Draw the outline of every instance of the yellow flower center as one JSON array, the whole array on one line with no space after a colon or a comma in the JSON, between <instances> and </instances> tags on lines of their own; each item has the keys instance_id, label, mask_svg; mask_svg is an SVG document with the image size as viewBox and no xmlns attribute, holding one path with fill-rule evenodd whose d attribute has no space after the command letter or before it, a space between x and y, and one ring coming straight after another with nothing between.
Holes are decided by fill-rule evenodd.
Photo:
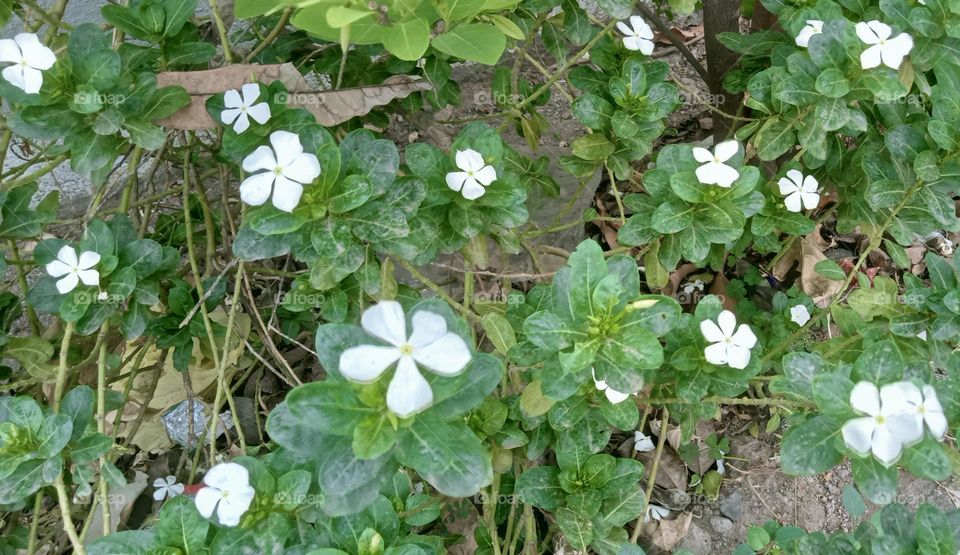
<instances>
[{"instance_id":1,"label":"yellow flower center","mask_svg":"<svg viewBox=\"0 0 960 555\"><path fill-rule=\"evenodd\" d=\"M405 344L400 347L400 351L402 355L408 356L412 355L414 351L414 347L410 344Z\"/></svg>"},{"instance_id":2,"label":"yellow flower center","mask_svg":"<svg viewBox=\"0 0 960 555\"><path fill-rule=\"evenodd\" d=\"M274 174L278 176L282 175L283 173L283 168L279 166L277 166L273 171Z\"/></svg>"},{"instance_id":3,"label":"yellow flower center","mask_svg":"<svg viewBox=\"0 0 960 555\"><path fill-rule=\"evenodd\" d=\"M886 423L886 419L883 415L879 415L875 417L875 421L878 425L882 425Z\"/></svg>"}]
</instances>

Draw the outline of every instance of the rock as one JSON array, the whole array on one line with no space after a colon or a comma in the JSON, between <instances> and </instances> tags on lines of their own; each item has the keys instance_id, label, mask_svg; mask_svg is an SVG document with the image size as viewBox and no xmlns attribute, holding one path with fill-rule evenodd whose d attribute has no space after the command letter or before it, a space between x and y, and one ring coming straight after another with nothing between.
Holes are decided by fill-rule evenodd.
<instances>
[{"instance_id":1,"label":"rock","mask_svg":"<svg viewBox=\"0 0 960 555\"><path fill-rule=\"evenodd\" d=\"M720 510L723 515L732 521L737 521L741 516L743 511L741 495L739 491L734 491L720 498L718 505Z\"/></svg>"},{"instance_id":2,"label":"rock","mask_svg":"<svg viewBox=\"0 0 960 555\"><path fill-rule=\"evenodd\" d=\"M714 553L710 532L700 526L700 522L694 522L689 527L681 542L676 547L677 550L684 549L698 555L708 555Z\"/></svg>"},{"instance_id":3,"label":"rock","mask_svg":"<svg viewBox=\"0 0 960 555\"><path fill-rule=\"evenodd\" d=\"M711 528L719 534L726 536L730 534L734 529L734 523L728 518L721 516L715 516L710 518L710 522Z\"/></svg>"}]
</instances>

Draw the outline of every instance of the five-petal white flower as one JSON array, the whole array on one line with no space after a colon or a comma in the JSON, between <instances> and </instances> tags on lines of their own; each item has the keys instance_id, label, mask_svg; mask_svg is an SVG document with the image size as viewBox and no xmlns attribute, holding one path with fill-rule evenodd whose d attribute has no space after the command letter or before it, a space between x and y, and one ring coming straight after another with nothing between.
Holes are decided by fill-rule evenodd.
<instances>
[{"instance_id":1,"label":"five-petal white flower","mask_svg":"<svg viewBox=\"0 0 960 555\"><path fill-rule=\"evenodd\" d=\"M195 505L199 512L206 518L210 518L216 509L219 524L226 526L238 526L241 516L249 509L256 492L249 482L249 474L246 468L236 463L221 463L211 468L205 475L203 479L205 486L198 491L195 498Z\"/></svg>"},{"instance_id":2,"label":"five-petal white flower","mask_svg":"<svg viewBox=\"0 0 960 555\"><path fill-rule=\"evenodd\" d=\"M652 439L641 431L637 430L634 435L634 449L638 452L647 452L655 450L655 445Z\"/></svg>"},{"instance_id":3,"label":"five-petal white flower","mask_svg":"<svg viewBox=\"0 0 960 555\"><path fill-rule=\"evenodd\" d=\"M882 63L891 69L899 69L903 60L910 52L914 45L912 37L905 32L891 39L892 28L888 25L877 20L867 22L857 23L855 27L857 35L864 44L871 45L861 53L861 65L863 69L869 69L877 67Z\"/></svg>"},{"instance_id":4,"label":"five-petal white flower","mask_svg":"<svg viewBox=\"0 0 960 555\"><path fill-rule=\"evenodd\" d=\"M40 91L43 80L42 71L50 69L56 61L56 57L53 51L41 43L35 33L21 33L10 39L0 40L0 62L10 62L14 64L2 69L2 76L14 86L29 94L34 94Z\"/></svg>"},{"instance_id":5,"label":"five-petal white flower","mask_svg":"<svg viewBox=\"0 0 960 555\"><path fill-rule=\"evenodd\" d=\"M391 366L396 362L396 370L388 386L386 398L387 407L398 416L405 418L430 406L433 401L433 393L430 385L420 372L418 364L439 375L449 377L460 373L470 362L472 355L465 341L458 335L448 331L446 320L438 314L424 310L414 313L412 317L412 334L407 335L405 314L401 305L395 301L382 301L364 311L361 318L361 325L367 333L386 342L389 346L369 344L361 345L347 349L340 355L339 366L340 373L349 380L361 383L375 382Z\"/></svg>"},{"instance_id":6,"label":"five-petal white flower","mask_svg":"<svg viewBox=\"0 0 960 555\"><path fill-rule=\"evenodd\" d=\"M878 389L874 383L862 381L855 385L850 395L850 402L853 409L867 416L850 419L843 425L841 432L846 445L854 451L862 455L872 453L884 466L890 466L900 456L903 446L919 440L923 432L923 421L915 409L923 403L921 391L910 382L899 382L885 385Z\"/></svg>"},{"instance_id":7,"label":"five-petal white flower","mask_svg":"<svg viewBox=\"0 0 960 555\"><path fill-rule=\"evenodd\" d=\"M598 391L602 391L608 400L613 404L617 404L627 399L630 394L620 392L609 387L605 380L598 380L595 375L595 371L592 367L591 370L595 387Z\"/></svg>"},{"instance_id":8,"label":"five-petal white flower","mask_svg":"<svg viewBox=\"0 0 960 555\"><path fill-rule=\"evenodd\" d=\"M629 25L623 21L617 22L617 27L624 35L622 42L625 48L632 51L639 51L643 54L648 56L654 51L653 32L649 25L645 22L641 16L634 15L629 18Z\"/></svg>"},{"instance_id":9,"label":"five-petal white flower","mask_svg":"<svg viewBox=\"0 0 960 555\"><path fill-rule=\"evenodd\" d=\"M816 178L812 175L804 176L799 170L789 170L784 177L780 179L778 183L780 194L785 196L784 201L785 206L789 212L799 212L803 209L815 209L819 204L820 196L818 192L819 184Z\"/></svg>"},{"instance_id":10,"label":"five-petal white flower","mask_svg":"<svg viewBox=\"0 0 960 555\"><path fill-rule=\"evenodd\" d=\"M811 318L809 311L805 305L799 304L790 308L791 321L792 321L800 326L804 326Z\"/></svg>"},{"instance_id":11,"label":"five-petal white flower","mask_svg":"<svg viewBox=\"0 0 960 555\"><path fill-rule=\"evenodd\" d=\"M707 185L714 184L723 187L729 187L739 178L740 174L738 170L726 164L739 150L739 143L734 140L719 143L715 146L713 152L707 149L699 147L693 148L693 154L696 160L702 164L696 171L696 175L700 183Z\"/></svg>"},{"instance_id":12,"label":"five-petal white flower","mask_svg":"<svg viewBox=\"0 0 960 555\"><path fill-rule=\"evenodd\" d=\"M183 484L177 482L176 477L172 475L169 475L165 478L157 478L153 484L155 490L152 497L157 501L162 501L166 498L172 498L182 494L185 488Z\"/></svg>"},{"instance_id":13,"label":"five-petal white flower","mask_svg":"<svg viewBox=\"0 0 960 555\"><path fill-rule=\"evenodd\" d=\"M45 268L47 273L54 278L62 278L55 283L59 293L65 294L73 290L81 281L86 285L99 286L99 272L93 269L102 259L98 253L91 251L83 251L78 258L76 250L69 245L65 245L57 252L57 259L47 264Z\"/></svg>"},{"instance_id":14,"label":"five-petal white flower","mask_svg":"<svg viewBox=\"0 0 960 555\"><path fill-rule=\"evenodd\" d=\"M804 48L808 47L809 41L814 35L822 33L824 22L819 20L807 20L805 25L798 34L795 40L797 45Z\"/></svg>"},{"instance_id":15,"label":"five-petal white flower","mask_svg":"<svg viewBox=\"0 0 960 555\"><path fill-rule=\"evenodd\" d=\"M486 164L481 154L474 149L457 150L455 157L457 167L462 171L446 173L446 183L450 189L460 192L468 200L473 200L485 195L485 188L494 182L497 178L495 168Z\"/></svg>"},{"instance_id":16,"label":"five-petal white flower","mask_svg":"<svg viewBox=\"0 0 960 555\"><path fill-rule=\"evenodd\" d=\"M272 196L272 204L281 211L292 212L298 205L303 192L303 186L311 183L321 174L321 167L316 155L304 152L298 135L285 131L276 131L270 134L271 147L261 146L243 160L242 167L247 172L264 171L250 175L240 185L241 200L249 205L261 206Z\"/></svg>"},{"instance_id":17,"label":"five-petal white flower","mask_svg":"<svg viewBox=\"0 0 960 555\"><path fill-rule=\"evenodd\" d=\"M751 351L758 340L747 324L742 324L737 328L735 314L725 309L719 314L716 324L711 320L705 320L700 323L701 332L704 338L712 344L705 348L704 354L707 361L715 365L726 365L736 369L744 369L750 361Z\"/></svg>"},{"instance_id":18,"label":"five-petal white flower","mask_svg":"<svg viewBox=\"0 0 960 555\"><path fill-rule=\"evenodd\" d=\"M249 118L253 118L259 124L265 124L271 116L269 105L265 102L255 103L260 95L260 86L254 82L242 85L240 93L234 89L226 91L224 95L224 101L225 109L221 113L221 121L226 125L233 124L234 131L239 134L244 132L249 126Z\"/></svg>"}]
</instances>

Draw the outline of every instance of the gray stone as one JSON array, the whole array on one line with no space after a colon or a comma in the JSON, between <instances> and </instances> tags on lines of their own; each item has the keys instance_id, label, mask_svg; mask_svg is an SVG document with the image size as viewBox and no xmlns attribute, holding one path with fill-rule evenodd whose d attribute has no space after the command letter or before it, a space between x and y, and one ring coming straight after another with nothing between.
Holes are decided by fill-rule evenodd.
<instances>
[{"instance_id":1,"label":"gray stone","mask_svg":"<svg viewBox=\"0 0 960 555\"><path fill-rule=\"evenodd\" d=\"M722 516L714 516L710 518L710 524L714 531L724 536L730 534L734 529L734 523L729 519Z\"/></svg>"},{"instance_id":2,"label":"gray stone","mask_svg":"<svg viewBox=\"0 0 960 555\"><path fill-rule=\"evenodd\" d=\"M721 498L718 503L719 509L723 515L733 521L737 521L741 516L743 511L742 502L742 498L740 492L735 490Z\"/></svg>"}]
</instances>

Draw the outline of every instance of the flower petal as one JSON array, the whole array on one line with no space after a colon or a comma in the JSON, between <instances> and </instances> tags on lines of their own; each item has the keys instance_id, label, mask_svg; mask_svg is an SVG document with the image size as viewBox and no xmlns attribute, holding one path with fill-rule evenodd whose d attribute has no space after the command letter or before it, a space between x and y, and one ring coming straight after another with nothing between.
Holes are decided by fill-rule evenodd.
<instances>
[{"instance_id":1,"label":"flower petal","mask_svg":"<svg viewBox=\"0 0 960 555\"><path fill-rule=\"evenodd\" d=\"M801 192L797 193L800 197L803 203L803 207L809 210L815 209L819 205L820 195L816 193L812 192Z\"/></svg>"},{"instance_id":2,"label":"flower petal","mask_svg":"<svg viewBox=\"0 0 960 555\"><path fill-rule=\"evenodd\" d=\"M78 277L85 285L94 286L99 286L99 272L95 270L82 270L77 272Z\"/></svg>"},{"instance_id":3,"label":"flower petal","mask_svg":"<svg viewBox=\"0 0 960 555\"><path fill-rule=\"evenodd\" d=\"M412 317L412 332L407 342L416 349L424 347L438 340L447 333L447 327L446 320L441 316L430 311L422 310L415 313Z\"/></svg>"},{"instance_id":4,"label":"flower petal","mask_svg":"<svg viewBox=\"0 0 960 555\"><path fill-rule=\"evenodd\" d=\"M270 142L276 155L278 165L285 168L291 164L296 158L304 152L298 135L290 132L289 131L274 131L270 136Z\"/></svg>"},{"instance_id":5,"label":"flower petal","mask_svg":"<svg viewBox=\"0 0 960 555\"><path fill-rule=\"evenodd\" d=\"M914 46L913 39L906 33L902 33L896 37L887 41L883 46L881 53L881 57L884 64L893 69L898 69L902 63L905 56L907 56Z\"/></svg>"},{"instance_id":6,"label":"flower petal","mask_svg":"<svg viewBox=\"0 0 960 555\"><path fill-rule=\"evenodd\" d=\"M237 109L243 106L243 102L240 95L238 91L234 89L230 89L224 93L224 107L229 108Z\"/></svg>"},{"instance_id":7,"label":"flower petal","mask_svg":"<svg viewBox=\"0 0 960 555\"><path fill-rule=\"evenodd\" d=\"M405 418L429 406L433 400L433 394L429 384L420 373L412 358L406 356L401 358L394 375L388 387L386 399L388 408L401 418Z\"/></svg>"},{"instance_id":8,"label":"flower petal","mask_svg":"<svg viewBox=\"0 0 960 555\"><path fill-rule=\"evenodd\" d=\"M749 363L751 356L751 350L738 345L732 344L727 346L727 352L728 364L731 368L740 369L744 369Z\"/></svg>"},{"instance_id":9,"label":"flower petal","mask_svg":"<svg viewBox=\"0 0 960 555\"><path fill-rule=\"evenodd\" d=\"M698 147L694 147L692 150L694 158L701 163L707 163L714 162L714 155L708 150L704 148Z\"/></svg>"},{"instance_id":10,"label":"flower petal","mask_svg":"<svg viewBox=\"0 0 960 555\"><path fill-rule=\"evenodd\" d=\"M802 184L798 181L797 183L800 184L800 190L804 192L814 193L818 191L819 187L819 183L817 179L812 175L808 175L803 179Z\"/></svg>"},{"instance_id":11,"label":"flower petal","mask_svg":"<svg viewBox=\"0 0 960 555\"><path fill-rule=\"evenodd\" d=\"M786 209L790 212L799 213L802 209L802 199L801 194L799 191L792 193L784 198L784 205Z\"/></svg>"},{"instance_id":12,"label":"flower petal","mask_svg":"<svg viewBox=\"0 0 960 555\"><path fill-rule=\"evenodd\" d=\"M45 268L46 272L51 276L56 278L68 274L74 269L60 260L54 260L46 265Z\"/></svg>"},{"instance_id":13,"label":"flower petal","mask_svg":"<svg viewBox=\"0 0 960 555\"><path fill-rule=\"evenodd\" d=\"M489 165L482 167L479 171L475 172L474 176L477 181L484 186L488 186L494 182L497 177L495 168Z\"/></svg>"},{"instance_id":14,"label":"flower petal","mask_svg":"<svg viewBox=\"0 0 960 555\"><path fill-rule=\"evenodd\" d=\"M635 431L635 440L634 447L635 451L640 452L647 452L655 450L655 445L652 439L644 434L640 431Z\"/></svg>"},{"instance_id":15,"label":"flower petal","mask_svg":"<svg viewBox=\"0 0 960 555\"><path fill-rule=\"evenodd\" d=\"M855 385L850 394L850 402L853 409L870 416L876 416L880 414L880 400L878 388L873 383L862 381Z\"/></svg>"},{"instance_id":16,"label":"flower petal","mask_svg":"<svg viewBox=\"0 0 960 555\"><path fill-rule=\"evenodd\" d=\"M64 245L57 253L57 259L72 267L78 267L79 261L76 250L72 247L68 245Z\"/></svg>"},{"instance_id":17,"label":"flower petal","mask_svg":"<svg viewBox=\"0 0 960 555\"><path fill-rule=\"evenodd\" d=\"M215 510L218 503L222 498L221 492L215 488L205 487L199 490L195 497L195 505L199 513L205 518L210 518Z\"/></svg>"},{"instance_id":18,"label":"flower petal","mask_svg":"<svg viewBox=\"0 0 960 555\"><path fill-rule=\"evenodd\" d=\"M37 35L33 33L22 33L17 35L14 39L21 51L23 57L29 66L38 70L46 70L51 68L56 61L56 57L53 51L41 43Z\"/></svg>"},{"instance_id":19,"label":"flower petal","mask_svg":"<svg viewBox=\"0 0 960 555\"><path fill-rule=\"evenodd\" d=\"M605 395L608 401L613 404L618 404L624 401L629 397L629 393L622 393L613 389L608 387L604 392Z\"/></svg>"},{"instance_id":20,"label":"flower petal","mask_svg":"<svg viewBox=\"0 0 960 555\"><path fill-rule=\"evenodd\" d=\"M19 47L13 39L2 39L0 42L0 62L10 62L17 63L21 60L22 54Z\"/></svg>"},{"instance_id":21,"label":"flower petal","mask_svg":"<svg viewBox=\"0 0 960 555\"><path fill-rule=\"evenodd\" d=\"M161 501L167 496L166 485L158 490L157 488L153 493L153 497L155 501Z\"/></svg>"},{"instance_id":22,"label":"flower petal","mask_svg":"<svg viewBox=\"0 0 960 555\"><path fill-rule=\"evenodd\" d=\"M339 372L346 378L352 381L363 383L370 383L377 380L383 373L401 357L399 349L391 346L361 345L344 350L341 354L339 361Z\"/></svg>"},{"instance_id":23,"label":"flower petal","mask_svg":"<svg viewBox=\"0 0 960 555\"><path fill-rule=\"evenodd\" d=\"M907 381L901 381L882 386L879 391L881 406L881 414L886 416L906 412L915 414L923 402L922 394L919 388L911 382Z\"/></svg>"},{"instance_id":24,"label":"flower petal","mask_svg":"<svg viewBox=\"0 0 960 555\"><path fill-rule=\"evenodd\" d=\"M263 102L252 106L247 109L247 114L260 124L265 124L270 118L271 114L269 106L266 102Z\"/></svg>"},{"instance_id":25,"label":"flower petal","mask_svg":"<svg viewBox=\"0 0 960 555\"><path fill-rule=\"evenodd\" d=\"M59 293L65 294L75 289L79 282L79 278L77 273L71 272L55 283Z\"/></svg>"},{"instance_id":26,"label":"flower petal","mask_svg":"<svg viewBox=\"0 0 960 555\"><path fill-rule=\"evenodd\" d=\"M948 423L944 414L942 411L933 411L928 408L924 415L924 420L934 438L942 442L948 429Z\"/></svg>"},{"instance_id":27,"label":"flower petal","mask_svg":"<svg viewBox=\"0 0 960 555\"><path fill-rule=\"evenodd\" d=\"M256 83L246 83L241 88L243 105L249 107L253 105L256 100L260 97L260 86Z\"/></svg>"},{"instance_id":28,"label":"flower petal","mask_svg":"<svg viewBox=\"0 0 960 555\"><path fill-rule=\"evenodd\" d=\"M243 170L247 172L252 172L260 170L267 170L272 172L278 165L276 158L272 149L266 146L260 146L243 160L242 165Z\"/></svg>"},{"instance_id":29,"label":"flower petal","mask_svg":"<svg viewBox=\"0 0 960 555\"><path fill-rule=\"evenodd\" d=\"M724 343L715 343L705 348L704 355L706 359L710 364L719 365L724 365L728 363L727 345Z\"/></svg>"},{"instance_id":30,"label":"flower petal","mask_svg":"<svg viewBox=\"0 0 960 555\"><path fill-rule=\"evenodd\" d=\"M736 329L736 317L730 310L722 310L718 316L717 321L719 328L725 337L731 337Z\"/></svg>"},{"instance_id":31,"label":"flower petal","mask_svg":"<svg viewBox=\"0 0 960 555\"><path fill-rule=\"evenodd\" d=\"M886 417L886 427L901 444L905 445L909 445L914 443L923 437L924 427L923 428L924 420L918 413L902 413Z\"/></svg>"},{"instance_id":32,"label":"flower petal","mask_svg":"<svg viewBox=\"0 0 960 555\"><path fill-rule=\"evenodd\" d=\"M379 302L364 311L361 318L361 324L364 330L368 333L397 347L404 345L407 341L405 315L402 307L399 302L387 300Z\"/></svg>"},{"instance_id":33,"label":"flower petal","mask_svg":"<svg viewBox=\"0 0 960 555\"><path fill-rule=\"evenodd\" d=\"M876 20L871 21L867 22L867 26L871 29L880 40L885 40L889 38L892 34L892 28L888 25L880 21Z\"/></svg>"},{"instance_id":34,"label":"flower petal","mask_svg":"<svg viewBox=\"0 0 960 555\"><path fill-rule=\"evenodd\" d=\"M616 25L617 29L623 34L628 36L632 36L634 34L633 30L627 23L623 21L619 21ZM14 60L1 60L4 61L15 61L16 57Z\"/></svg>"},{"instance_id":35,"label":"flower petal","mask_svg":"<svg viewBox=\"0 0 960 555\"><path fill-rule=\"evenodd\" d=\"M303 153L292 160L290 164L284 167L283 176L303 184L310 184L321 174L321 167L318 159L315 154Z\"/></svg>"},{"instance_id":36,"label":"flower petal","mask_svg":"<svg viewBox=\"0 0 960 555\"><path fill-rule=\"evenodd\" d=\"M732 343L737 346L747 349L751 349L757 344L757 338L748 324L741 324L737 330L732 336Z\"/></svg>"},{"instance_id":37,"label":"flower petal","mask_svg":"<svg viewBox=\"0 0 960 555\"><path fill-rule=\"evenodd\" d=\"M270 196L275 178L278 177L272 172L267 171L252 175L244 179L239 188L240 192L241 200L248 205L259 206L265 203Z\"/></svg>"},{"instance_id":38,"label":"flower petal","mask_svg":"<svg viewBox=\"0 0 960 555\"><path fill-rule=\"evenodd\" d=\"M220 524L226 526L234 526L238 525L242 516L249 508L255 495L255 490L249 486L236 489L231 489L228 496L224 497L218 507L217 513Z\"/></svg>"},{"instance_id":39,"label":"flower petal","mask_svg":"<svg viewBox=\"0 0 960 555\"><path fill-rule=\"evenodd\" d=\"M878 44L870 47L861 53L861 67L864 69L870 69L880 66L882 59L881 60L882 47Z\"/></svg>"},{"instance_id":40,"label":"flower petal","mask_svg":"<svg viewBox=\"0 0 960 555\"><path fill-rule=\"evenodd\" d=\"M203 481L206 485L222 490L231 489L236 489L249 485L249 473L246 468L237 463L229 462L218 464L209 469L204 476Z\"/></svg>"},{"instance_id":41,"label":"flower petal","mask_svg":"<svg viewBox=\"0 0 960 555\"><path fill-rule=\"evenodd\" d=\"M460 373L470 362L472 355L463 338L451 332L447 332L438 339L423 347L414 349L413 356L417 363L442 376L452 376Z\"/></svg>"},{"instance_id":42,"label":"flower petal","mask_svg":"<svg viewBox=\"0 0 960 555\"><path fill-rule=\"evenodd\" d=\"M249 128L249 118L247 112L240 112L237 118L233 127L234 130L237 134L241 134Z\"/></svg>"},{"instance_id":43,"label":"flower petal","mask_svg":"<svg viewBox=\"0 0 960 555\"><path fill-rule=\"evenodd\" d=\"M227 108L221 112L220 116L221 122L225 125L229 125L233 123L239 117L242 112L239 108Z\"/></svg>"},{"instance_id":44,"label":"flower petal","mask_svg":"<svg viewBox=\"0 0 960 555\"><path fill-rule=\"evenodd\" d=\"M465 150L458 150L455 156L457 167L465 171L470 171L477 172L485 165L483 157L479 152L471 149L467 149Z\"/></svg>"},{"instance_id":45,"label":"flower petal","mask_svg":"<svg viewBox=\"0 0 960 555\"><path fill-rule=\"evenodd\" d=\"M101 258L100 254L93 251L85 251L80 254L77 267L82 270L87 270L92 268L100 262Z\"/></svg>"},{"instance_id":46,"label":"flower petal","mask_svg":"<svg viewBox=\"0 0 960 555\"><path fill-rule=\"evenodd\" d=\"M714 154L718 162L725 162L735 156L739 149L739 143L733 139L729 141L725 141L717 144L714 150Z\"/></svg>"},{"instance_id":47,"label":"flower petal","mask_svg":"<svg viewBox=\"0 0 960 555\"><path fill-rule=\"evenodd\" d=\"M778 181L778 185L780 194L785 196L793 193L798 192L799 189L795 183L787 177L783 177Z\"/></svg>"},{"instance_id":48,"label":"flower petal","mask_svg":"<svg viewBox=\"0 0 960 555\"><path fill-rule=\"evenodd\" d=\"M849 448L857 453L864 455L870 452L871 444L873 433L876 428L876 423L873 417L861 417L849 420L843 425L841 431L844 441Z\"/></svg>"},{"instance_id":49,"label":"flower petal","mask_svg":"<svg viewBox=\"0 0 960 555\"><path fill-rule=\"evenodd\" d=\"M24 68L18 64L16 65L12 65L5 68L0 73L11 85L22 90L25 90L25 85Z\"/></svg>"},{"instance_id":50,"label":"flower petal","mask_svg":"<svg viewBox=\"0 0 960 555\"><path fill-rule=\"evenodd\" d=\"M878 44L881 40L866 22L860 22L855 25L856 33L860 40L866 44L871 45Z\"/></svg>"},{"instance_id":51,"label":"flower petal","mask_svg":"<svg viewBox=\"0 0 960 555\"><path fill-rule=\"evenodd\" d=\"M722 330L718 327L716 323L711 320L704 320L700 322L700 329L703 336L707 341L712 343L721 342L725 339L725 335Z\"/></svg>"},{"instance_id":52,"label":"flower petal","mask_svg":"<svg viewBox=\"0 0 960 555\"><path fill-rule=\"evenodd\" d=\"M632 36L627 36L622 39L622 43L624 47L628 50L633 51L640 51L643 45L643 40L636 36L630 35Z\"/></svg>"},{"instance_id":53,"label":"flower petal","mask_svg":"<svg viewBox=\"0 0 960 555\"><path fill-rule=\"evenodd\" d=\"M486 190L477 180L472 177L468 177L465 181L463 186L462 193L463 197L468 200L474 200L484 195Z\"/></svg>"},{"instance_id":54,"label":"flower petal","mask_svg":"<svg viewBox=\"0 0 960 555\"><path fill-rule=\"evenodd\" d=\"M451 172L446 174L446 185L452 190L459 192L465 183L470 177L468 173L464 172Z\"/></svg>"},{"instance_id":55,"label":"flower petal","mask_svg":"<svg viewBox=\"0 0 960 555\"><path fill-rule=\"evenodd\" d=\"M650 40L642 38L638 38L639 51L643 54L648 56L651 55L654 49L654 43Z\"/></svg>"},{"instance_id":56,"label":"flower petal","mask_svg":"<svg viewBox=\"0 0 960 555\"><path fill-rule=\"evenodd\" d=\"M274 186L272 200L272 204L279 210L290 213L297 207L303 192L303 186L295 181L288 179L282 175L277 177Z\"/></svg>"},{"instance_id":57,"label":"flower petal","mask_svg":"<svg viewBox=\"0 0 960 555\"><path fill-rule=\"evenodd\" d=\"M874 431L871 444L871 449L875 457L883 464L888 467L896 461L902 450L902 444L889 428L882 426L878 426Z\"/></svg>"},{"instance_id":58,"label":"flower petal","mask_svg":"<svg viewBox=\"0 0 960 555\"><path fill-rule=\"evenodd\" d=\"M714 166L713 173L716 185L723 187L730 187L740 176L739 170L722 163L716 163Z\"/></svg>"}]
</instances>

